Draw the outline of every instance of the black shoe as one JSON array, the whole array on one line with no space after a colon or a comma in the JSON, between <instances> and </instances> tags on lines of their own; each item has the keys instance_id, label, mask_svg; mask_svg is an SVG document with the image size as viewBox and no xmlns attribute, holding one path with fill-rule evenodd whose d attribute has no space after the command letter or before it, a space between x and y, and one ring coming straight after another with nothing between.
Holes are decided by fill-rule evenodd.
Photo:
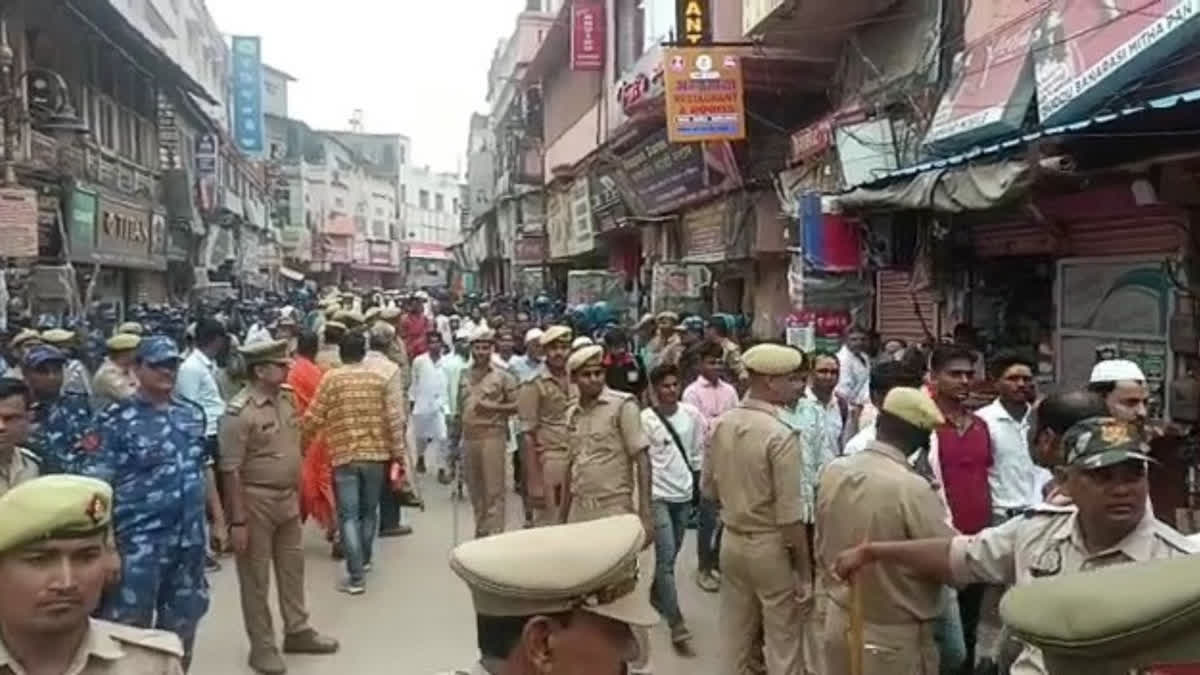
<instances>
[{"instance_id":1,"label":"black shoe","mask_svg":"<svg viewBox=\"0 0 1200 675\"><path fill-rule=\"evenodd\" d=\"M331 555L332 559L337 560L344 560L344 552L340 542L334 542L331 547Z\"/></svg>"},{"instance_id":2,"label":"black shoe","mask_svg":"<svg viewBox=\"0 0 1200 675\"><path fill-rule=\"evenodd\" d=\"M378 536L382 538L390 538L411 535L413 531L412 527L407 525L401 525L385 529L381 529Z\"/></svg>"}]
</instances>

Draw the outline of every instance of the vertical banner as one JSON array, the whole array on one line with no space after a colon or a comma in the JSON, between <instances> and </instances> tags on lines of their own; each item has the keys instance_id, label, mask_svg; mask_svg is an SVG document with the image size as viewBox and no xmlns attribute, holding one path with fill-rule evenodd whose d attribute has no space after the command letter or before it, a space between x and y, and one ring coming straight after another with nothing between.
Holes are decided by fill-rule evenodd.
<instances>
[{"instance_id":1,"label":"vertical banner","mask_svg":"<svg viewBox=\"0 0 1200 675\"><path fill-rule=\"evenodd\" d=\"M234 109L233 114L234 124L233 135L238 147L247 154L261 154L265 147L262 100L263 85L262 78L261 41L260 37L234 36L232 40L233 66Z\"/></svg>"},{"instance_id":2,"label":"vertical banner","mask_svg":"<svg viewBox=\"0 0 1200 675\"><path fill-rule=\"evenodd\" d=\"M743 140L746 134L743 80L740 57L728 48L668 48L664 53L666 116L669 141L674 143Z\"/></svg>"},{"instance_id":3,"label":"vertical banner","mask_svg":"<svg viewBox=\"0 0 1200 675\"><path fill-rule=\"evenodd\" d=\"M38 194L35 190L19 187L0 188L0 241L4 242L4 256L19 258L37 257L39 253L38 212Z\"/></svg>"},{"instance_id":4,"label":"vertical banner","mask_svg":"<svg viewBox=\"0 0 1200 675\"><path fill-rule=\"evenodd\" d=\"M571 12L572 20L570 51L571 55L570 62L572 71L598 71L604 69L606 29L605 0L573 0Z\"/></svg>"},{"instance_id":5,"label":"vertical banner","mask_svg":"<svg viewBox=\"0 0 1200 675\"><path fill-rule=\"evenodd\" d=\"M676 21L677 43L689 46L695 46L712 43L713 39L712 20L712 8L713 0L676 0Z\"/></svg>"}]
</instances>

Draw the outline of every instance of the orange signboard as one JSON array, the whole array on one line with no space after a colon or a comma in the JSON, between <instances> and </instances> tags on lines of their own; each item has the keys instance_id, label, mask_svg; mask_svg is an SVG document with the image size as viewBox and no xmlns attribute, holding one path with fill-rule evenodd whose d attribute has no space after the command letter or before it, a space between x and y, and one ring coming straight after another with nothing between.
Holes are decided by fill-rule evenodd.
<instances>
[{"instance_id":1,"label":"orange signboard","mask_svg":"<svg viewBox=\"0 0 1200 675\"><path fill-rule=\"evenodd\" d=\"M743 140L746 134L745 123L744 88L740 55L727 48L706 47L666 48L663 58L667 127L669 140L676 143Z\"/></svg>"}]
</instances>

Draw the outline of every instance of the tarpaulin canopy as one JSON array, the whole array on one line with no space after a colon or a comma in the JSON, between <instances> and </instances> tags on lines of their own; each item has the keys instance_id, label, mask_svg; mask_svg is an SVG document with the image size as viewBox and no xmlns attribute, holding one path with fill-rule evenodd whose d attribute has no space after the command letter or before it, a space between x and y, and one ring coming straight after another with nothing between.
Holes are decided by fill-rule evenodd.
<instances>
[{"instance_id":1,"label":"tarpaulin canopy","mask_svg":"<svg viewBox=\"0 0 1200 675\"><path fill-rule=\"evenodd\" d=\"M914 175L910 180L897 182L877 187L860 187L835 198L840 207L849 211L899 210L924 210L951 213L958 213L991 209L1013 201L1028 193L1037 169L1027 161L1010 160L993 163L934 169Z\"/></svg>"}]
</instances>

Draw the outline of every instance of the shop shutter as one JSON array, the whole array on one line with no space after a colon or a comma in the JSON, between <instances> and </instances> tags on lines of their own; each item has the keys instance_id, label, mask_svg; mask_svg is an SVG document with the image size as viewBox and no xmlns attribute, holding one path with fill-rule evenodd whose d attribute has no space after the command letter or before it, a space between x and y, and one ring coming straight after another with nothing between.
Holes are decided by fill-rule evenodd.
<instances>
[{"instance_id":1,"label":"shop shutter","mask_svg":"<svg viewBox=\"0 0 1200 675\"><path fill-rule=\"evenodd\" d=\"M1051 255L1056 251L1057 243L1053 231L1048 227L1029 222L1017 221L995 223L977 224L971 228L971 238L976 255L983 258L1010 256Z\"/></svg>"},{"instance_id":2,"label":"shop shutter","mask_svg":"<svg viewBox=\"0 0 1200 675\"><path fill-rule=\"evenodd\" d=\"M1177 216L1162 214L1129 216L1073 221L1066 224L1066 235L1065 248L1069 255L1079 257L1181 253L1186 242L1188 229L1186 221Z\"/></svg>"},{"instance_id":3,"label":"shop shutter","mask_svg":"<svg viewBox=\"0 0 1200 675\"><path fill-rule=\"evenodd\" d=\"M876 275L876 329L882 339L899 338L911 344L925 341L928 331L936 335L940 332L936 297L928 290L911 290L912 275L910 270L890 269L878 271Z\"/></svg>"},{"instance_id":4,"label":"shop shutter","mask_svg":"<svg viewBox=\"0 0 1200 675\"><path fill-rule=\"evenodd\" d=\"M137 270L129 272L132 276L131 283L131 289L132 301L136 303L163 304L167 302L167 292L165 275L161 272Z\"/></svg>"}]
</instances>

